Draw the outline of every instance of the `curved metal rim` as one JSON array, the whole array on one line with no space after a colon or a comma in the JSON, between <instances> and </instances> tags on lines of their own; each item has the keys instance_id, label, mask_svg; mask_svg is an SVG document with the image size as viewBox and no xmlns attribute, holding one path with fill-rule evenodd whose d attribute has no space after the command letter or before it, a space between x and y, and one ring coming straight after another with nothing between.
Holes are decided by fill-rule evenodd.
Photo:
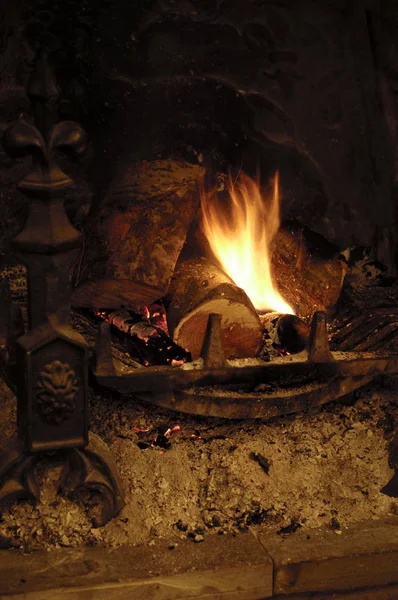
<instances>
[{"instance_id":1,"label":"curved metal rim","mask_svg":"<svg viewBox=\"0 0 398 600\"><path fill-rule=\"evenodd\" d=\"M139 393L134 396L155 405L180 412L201 416L234 419L269 419L283 415L301 412L317 406L321 406L354 391L372 381L373 376L362 376L358 377L340 377L324 383L316 384L310 391L307 384L301 393L299 387L296 394L293 390L290 396L284 397L277 394L264 396L260 394L230 395L223 394L217 395L216 391L203 393L196 389L167 391L163 393Z\"/></svg>"}]
</instances>

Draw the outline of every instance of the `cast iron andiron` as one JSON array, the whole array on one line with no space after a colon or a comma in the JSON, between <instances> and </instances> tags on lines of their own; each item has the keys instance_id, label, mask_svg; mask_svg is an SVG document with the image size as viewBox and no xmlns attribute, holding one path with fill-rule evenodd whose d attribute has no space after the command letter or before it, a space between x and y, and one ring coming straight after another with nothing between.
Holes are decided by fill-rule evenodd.
<instances>
[{"instance_id":1,"label":"cast iron andiron","mask_svg":"<svg viewBox=\"0 0 398 600\"><path fill-rule=\"evenodd\" d=\"M56 122L56 110L58 90L44 53L40 52L37 57L34 71L27 88L35 119L36 126L23 117L4 132L4 147L11 156L16 157L32 154L32 168L18 187L29 198L29 214L25 226L12 242L18 257L26 265L28 274L28 330L19 337L15 336L15 322L21 323L20 312L11 309L13 327L3 334L3 363L7 361L8 373L16 384L18 434L2 451L0 458L0 500L2 504L23 498L35 503L39 500L40 492L34 466L46 455L56 452L66 461L60 491L71 497L82 490L97 493L102 497L103 505L101 516L94 520L94 525L102 525L118 514L124 504L121 484L116 464L109 450L99 437L88 433L88 347L83 337L69 326L70 296L69 267L74 255L82 240L82 235L70 224L64 208L64 192L74 184L55 161L58 152L80 155L86 148L85 134L77 124L71 121ZM2 283L2 295L7 297L7 282ZM14 344L9 342L13 335L17 338Z\"/></svg>"}]
</instances>

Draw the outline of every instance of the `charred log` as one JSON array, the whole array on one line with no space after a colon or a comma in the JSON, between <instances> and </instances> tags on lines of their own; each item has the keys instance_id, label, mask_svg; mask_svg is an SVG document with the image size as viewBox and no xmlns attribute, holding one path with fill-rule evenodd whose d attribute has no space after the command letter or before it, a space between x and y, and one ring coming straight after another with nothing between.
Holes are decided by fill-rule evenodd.
<instances>
[{"instance_id":1,"label":"charred log","mask_svg":"<svg viewBox=\"0 0 398 600\"><path fill-rule=\"evenodd\" d=\"M309 340L310 327L305 321L294 315L282 315L278 318L277 325L277 331L281 345L287 349L291 353L297 353L307 348Z\"/></svg>"},{"instance_id":2,"label":"charred log","mask_svg":"<svg viewBox=\"0 0 398 600\"><path fill-rule=\"evenodd\" d=\"M175 342L189 349L195 359L199 357L202 348L208 317L212 312L222 315L222 339L226 358L237 358L254 356L260 351L262 340L262 325L254 307L244 291L240 288L222 271L206 259L181 256L177 264L175 273L172 279L168 294L169 300L167 311L167 316L170 332Z\"/></svg>"},{"instance_id":3,"label":"charred log","mask_svg":"<svg viewBox=\"0 0 398 600\"><path fill-rule=\"evenodd\" d=\"M116 336L120 339L124 341L125 347L132 357L141 362L144 366L157 365L165 365L178 366L191 360L191 356L189 352L174 342L165 332L163 328L154 325L140 314L129 310L109 311L98 311L97 316L111 323Z\"/></svg>"},{"instance_id":4,"label":"charred log","mask_svg":"<svg viewBox=\"0 0 398 600\"><path fill-rule=\"evenodd\" d=\"M308 347L310 328L305 321L294 315L287 314L281 315L277 313L266 313L259 316L265 331L266 336L266 346L269 337L270 344L277 354L292 354L300 352Z\"/></svg>"}]
</instances>

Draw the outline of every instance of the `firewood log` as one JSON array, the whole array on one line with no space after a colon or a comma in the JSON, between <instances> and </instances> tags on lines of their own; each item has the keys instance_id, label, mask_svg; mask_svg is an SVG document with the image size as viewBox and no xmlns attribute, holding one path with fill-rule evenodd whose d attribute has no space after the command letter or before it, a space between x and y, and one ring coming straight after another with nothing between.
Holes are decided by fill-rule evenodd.
<instances>
[{"instance_id":1,"label":"firewood log","mask_svg":"<svg viewBox=\"0 0 398 600\"><path fill-rule=\"evenodd\" d=\"M96 316L110 323L113 327L114 331L124 343L126 348L132 357L138 360L145 366L154 365L164 365L179 366L185 362L190 361L191 357L190 353L176 344L166 333L162 328L151 323L149 319L145 318L141 315L130 310L119 310L113 311L97 311Z\"/></svg>"},{"instance_id":2,"label":"firewood log","mask_svg":"<svg viewBox=\"0 0 398 600\"><path fill-rule=\"evenodd\" d=\"M309 320L316 311L324 311L332 308L337 304L342 288L348 265L340 258L337 249L320 236L303 227L291 223L286 227L281 228L276 235L274 241L274 250L272 258L272 265L278 289L283 297L295 310L297 316Z\"/></svg>"},{"instance_id":3,"label":"firewood log","mask_svg":"<svg viewBox=\"0 0 398 600\"><path fill-rule=\"evenodd\" d=\"M268 313L260 314L260 320L264 329L268 334L274 343L274 346L285 350L290 354L298 353L307 348L309 340L310 330L310 326L302 319L294 315L288 314L281 314L272 312Z\"/></svg>"},{"instance_id":4,"label":"firewood log","mask_svg":"<svg viewBox=\"0 0 398 600\"><path fill-rule=\"evenodd\" d=\"M261 350L263 329L258 315L246 293L240 288L220 269L205 258L189 257L183 252L178 261L174 275L171 282L168 294L169 303L167 310L167 318L169 329L176 343L188 349L194 358L200 357L209 313L219 313L222 318L222 339L226 358L254 357Z\"/></svg>"},{"instance_id":5,"label":"firewood log","mask_svg":"<svg viewBox=\"0 0 398 600\"><path fill-rule=\"evenodd\" d=\"M174 268L199 201L197 189L205 170L199 166L172 160L157 160L131 164L127 161L120 169L104 200L88 221L84 251L75 269L75 279L77 286L73 294L73 306L96 309L125 307L138 308L154 301L166 294Z\"/></svg>"},{"instance_id":6,"label":"firewood log","mask_svg":"<svg viewBox=\"0 0 398 600\"><path fill-rule=\"evenodd\" d=\"M277 330L280 342L280 344L284 347L291 353L295 353L300 352L306 348L309 341L310 327L305 321L294 315L281 315L277 321Z\"/></svg>"}]
</instances>

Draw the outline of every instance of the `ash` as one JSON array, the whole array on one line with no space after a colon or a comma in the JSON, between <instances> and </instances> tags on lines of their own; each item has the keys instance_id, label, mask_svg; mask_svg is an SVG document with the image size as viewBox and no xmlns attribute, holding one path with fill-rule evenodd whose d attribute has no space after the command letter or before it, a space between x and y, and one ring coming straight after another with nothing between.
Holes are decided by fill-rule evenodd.
<instances>
[{"instance_id":1,"label":"ash","mask_svg":"<svg viewBox=\"0 0 398 600\"><path fill-rule=\"evenodd\" d=\"M39 466L41 501L35 508L23 502L3 512L0 522L0 546L29 551L40 548L49 549L60 546L103 545L113 547L123 544L153 544L155 538L168 538L173 548L180 538L190 537L193 543L202 541L208 535L245 531L249 528L268 527L271 534L293 535L298 528L329 528L344 536L345 526L355 521L380 518L398 511L397 502L380 493L380 488L393 476L388 464L388 445L398 419L398 379L392 378L321 408L269 421L233 421L187 416L144 404L132 397L121 398L109 393L91 393L91 429L102 437L114 454L120 470L127 503L119 516L102 528L94 529L89 519L90 502L78 504L57 495L56 488L62 466L44 461ZM5 440L15 429L15 399L4 383L1 392L5 417L0 424L0 439Z\"/></svg>"}]
</instances>

